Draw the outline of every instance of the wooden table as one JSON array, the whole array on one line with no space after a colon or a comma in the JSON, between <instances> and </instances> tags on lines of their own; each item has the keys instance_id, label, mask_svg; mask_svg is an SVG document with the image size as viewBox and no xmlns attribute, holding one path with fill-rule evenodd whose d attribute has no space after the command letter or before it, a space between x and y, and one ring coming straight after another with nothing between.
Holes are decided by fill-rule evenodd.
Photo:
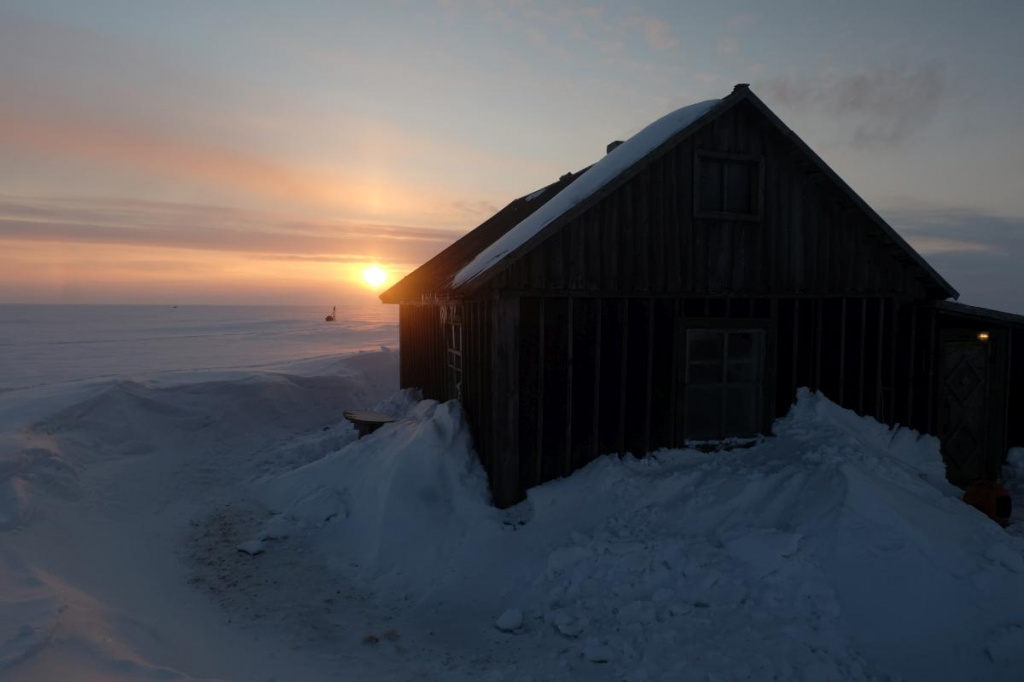
<instances>
[{"instance_id":1,"label":"wooden table","mask_svg":"<svg viewBox=\"0 0 1024 682\"><path fill-rule=\"evenodd\" d=\"M353 423L356 427L360 438L363 436L373 432L385 424L390 423L396 420L389 415L379 412L361 410L343 411L344 418Z\"/></svg>"}]
</instances>

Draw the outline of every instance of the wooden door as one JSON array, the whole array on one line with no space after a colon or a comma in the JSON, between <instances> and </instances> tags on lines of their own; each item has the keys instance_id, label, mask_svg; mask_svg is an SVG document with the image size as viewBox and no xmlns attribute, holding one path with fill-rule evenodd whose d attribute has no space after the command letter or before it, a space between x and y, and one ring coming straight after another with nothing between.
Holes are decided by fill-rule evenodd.
<instances>
[{"instance_id":1,"label":"wooden door","mask_svg":"<svg viewBox=\"0 0 1024 682\"><path fill-rule=\"evenodd\" d=\"M944 330L941 335L938 433L949 480L958 485L964 486L978 479L996 479L1002 459L1001 445L1003 441L1001 429L1006 404L999 397L1005 389L1005 383L998 370L1001 363L998 351L1001 337L994 333L982 334L973 330Z\"/></svg>"}]
</instances>

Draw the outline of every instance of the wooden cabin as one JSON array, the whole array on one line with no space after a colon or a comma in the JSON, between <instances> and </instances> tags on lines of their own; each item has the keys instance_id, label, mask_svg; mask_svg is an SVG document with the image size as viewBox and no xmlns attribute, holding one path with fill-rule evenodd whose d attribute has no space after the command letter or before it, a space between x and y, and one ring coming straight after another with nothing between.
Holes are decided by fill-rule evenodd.
<instances>
[{"instance_id":1,"label":"wooden cabin","mask_svg":"<svg viewBox=\"0 0 1024 682\"><path fill-rule=\"evenodd\" d=\"M768 432L773 419L788 412L798 387L806 386L857 412L940 436L950 479L958 483L997 477L1008 446L1024 444L1024 318L955 303L958 293L743 84L725 98L676 111L622 144L612 144L600 162L514 201L382 294L382 301L400 305L401 387L419 387L427 398L461 400L499 507L517 503L531 486L567 474L605 453L645 453L690 442L748 437Z\"/></svg>"}]
</instances>

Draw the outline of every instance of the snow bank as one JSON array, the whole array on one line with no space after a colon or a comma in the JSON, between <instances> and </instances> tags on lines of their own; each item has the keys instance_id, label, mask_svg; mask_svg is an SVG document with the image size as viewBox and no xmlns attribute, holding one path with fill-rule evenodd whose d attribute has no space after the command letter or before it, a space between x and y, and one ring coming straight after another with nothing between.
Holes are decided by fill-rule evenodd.
<instances>
[{"instance_id":1,"label":"snow bank","mask_svg":"<svg viewBox=\"0 0 1024 682\"><path fill-rule=\"evenodd\" d=\"M401 420L319 461L259 485L260 498L284 519L307 532L311 545L356 579L374 587L377 600L401 602L395 616L403 627L456 632L467 648L488 652L492 667L543 676L555 666L570 677L625 680L752 679L864 680L892 676L913 680L990 678L1015 679L1024 660L1024 544L958 499L959 492L944 482L937 441L905 429L892 429L838 407L821 396L803 390L790 414L775 424L775 436L750 449L711 454L669 449L643 459L603 457L569 477L531 489L525 503L501 513L488 506L485 478L474 458L467 427L456 404L423 402Z\"/></svg>"},{"instance_id":2,"label":"snow bank","mask_svg":"<svg viewBox=\"0 0 1024 682\"><path fill-rule=\"evenodd\" d=\"M510 510L494 510L461 408L386 389L397 378L397 354L385 352L308 361L289 370L227 371L99 383L70 398L33 406L22 395L0 395L0 572L0 676L6 680L81 679L384 679L492 680L568 679L648 681L762 679L852 680L1017 679L1024 662L1024 541L960 501L960 492L945 482L936 439L861 418L806 390L770 436L748 449L709 453L665 449L642 459L602 456L574 475L530 489L527 500ZM386 410L397 421L358 441L339 411L350 407ZM1019 497L1024 485L1024 450L1009 455L1007 485Z\"/></svg>"},{"instance_id":3,"label":"snow bank","mask_svg":"<svg viewBox=\"0 0 1024 682\"><path fill-rule=\"evenodd\" d=\"M33 682L37 680L81 680L85 682L136 682L145 681L216 682L212 679L195 677L151 662L138 652L152 650L163 643L144 623L117 611L60 580L23 567L16 583L12 584L8 573L4 593L18 595L16 599L0 599L0 678L14 682ZM46 648L46 655L38 655Z\"/></svg>"},{"instance_id":4,"label":"snow bank","mask_svg":"<svg viewBox=\"0 0 1024 682\"><path fill-rule=\"evenodd\" d=\"M124 379L102 379L14 390L0 395L0 677L6 681L84 680L300 679L314 681L336 679L334 670L283 645L289 635L273 632L277 645L261 649L252 635L234 625L215 600L191 583L185 543L195 521L220 508L242 508L241 488L257 477L291 471L355 441L355 429L341 418L342 409L370 407L390 394L397 382L398 353L385 351L314 359L273 368L153 374ZM413 398L392 397L397 410Z\"/></svg>"},{"instance_id":5,"label":"snow bank","mask_svg":"<svg viewBox=\"0 0 1024 682\"><path fill-rule=\"evenodd\" d=\"M1010 448L1002 472L1002 483L1010 493L1015 506L1014 515L1017 519L1011 518L1011 523L1006 530L1016 536L1024 538L1024 522L1020 521L1024 514L1024 448Z\"/></svg>"},{"instance_id":6,"label":"snow bank","mask_svg":"<svg viewBox=\"0 0 1024 682\"><path fill-rule=\"evenodd\" d=\"M0 674L29 657L45 645L52 635L60 609L60 603L53 591L41 580L34 575L32 570L10 554L0 552L0 653Z\"/></svg>"},{"instance_id":7,"label":"snow bank","mask_svg":"<svg viewBox=\"0 0 1024 682\"><path fill-rule=\"evenodd\" d=\"M371 578L377 588L421 594L445 574L454 549L463 542L468 527L492 516L487 478L472 449L469 431L457 402L422 401L410 410L408 415L322 459L257 486L257 497L270 509L280 514L270 523L288 522L319 530L320 548L328 554L360 567L360 572ZM394 414L402 401L388 400Z\"/></svg>"},{"instance_id":8,"label":"snow bank","mask_svg":"<svg viewBox=\"0 0 1024 682\"><path fill-rule=\"evenodd\" d=\"M606 185L664 142L696 121L713 108L721 100L708 100L679 109L662 117L631 137L588 169L585 173L553 198L481 252L457 273L453 280L454 286L459 286L477 277L509 253L527 242L549 224ZM535 197L535 193L527 197L528 201Z\"/></svg>"}]
</instances>

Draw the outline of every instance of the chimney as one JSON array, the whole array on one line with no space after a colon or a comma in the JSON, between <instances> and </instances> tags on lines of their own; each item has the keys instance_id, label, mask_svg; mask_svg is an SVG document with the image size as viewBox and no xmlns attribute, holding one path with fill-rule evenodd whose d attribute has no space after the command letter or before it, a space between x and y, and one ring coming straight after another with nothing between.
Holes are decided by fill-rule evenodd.
<instances>
[{"instance_id":1,"label":"chimney","mask_svg":"<svg viewBox=\"0 0 1024 682\"><path fill-rule=\"evenodd\" d=\"M741 91L745 91L749 90L749 84L745 83L739 83L734 86L734 92Z\"/></svg>"},{"instance_id":2,"label":"chimney","mask_svg":"<svg viewBox=\"0 0 1024 682\"><path fill-rule=\"evenodd\" d=\"M606 154L609 154L620 145L624 142L620 140L616 140L609 143L606 147Z\"/></svg>"}]
</instances>

